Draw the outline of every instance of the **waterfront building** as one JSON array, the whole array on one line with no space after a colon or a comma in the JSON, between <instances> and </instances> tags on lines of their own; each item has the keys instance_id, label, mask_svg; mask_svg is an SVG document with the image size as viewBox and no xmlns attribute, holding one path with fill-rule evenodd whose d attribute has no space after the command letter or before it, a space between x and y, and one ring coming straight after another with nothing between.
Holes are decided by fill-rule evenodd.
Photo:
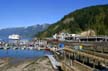
<instances>
[{"instance_id":1,"label":"waterfront building","mask_svg":"<svg viewBox=\"0 0 108 71\"><path fill-rule=\"evenodd\" d=\"M84 41L82 42L92 41L99 42L106 41L107 43L108 39L108 36L93 36L95 35L91 36L84 36L76 34L62 33L64 32L57 34L53 35L53 39L58 39L60 41L76 41L80 42Z\"/></svg>"},{"instance_id":2,"label":"waterfront building","mask_svg":"<svg viewBox=\"0 0 108 71\"><path fill-rule=\"evenodd\" d=\"M55 34L54 33L53 38L56 39L61 40L59 41L71 40L77 40L75 39L81 35L76 34L72 34L61 32L63 33Z\"/></svg>"}]
</instances>

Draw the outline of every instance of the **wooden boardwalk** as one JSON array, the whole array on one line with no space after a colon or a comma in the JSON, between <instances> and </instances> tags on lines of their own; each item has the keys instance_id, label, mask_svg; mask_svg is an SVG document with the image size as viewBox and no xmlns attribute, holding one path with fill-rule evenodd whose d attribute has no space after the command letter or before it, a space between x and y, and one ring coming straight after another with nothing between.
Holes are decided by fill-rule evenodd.
<instances>
[{"instance_id":1,"label":"wooden boardwalk","mask_svg":"<svg viewBox=\"0 0 108 71\"><path fill-rule=\"evenodd\" d=\"M46 55L49 59L54 69L57 70L59 68L56 66L60 66L60 63L57 61L56 60L53 56L54 55Z\"/></svg>"}]
</instances>

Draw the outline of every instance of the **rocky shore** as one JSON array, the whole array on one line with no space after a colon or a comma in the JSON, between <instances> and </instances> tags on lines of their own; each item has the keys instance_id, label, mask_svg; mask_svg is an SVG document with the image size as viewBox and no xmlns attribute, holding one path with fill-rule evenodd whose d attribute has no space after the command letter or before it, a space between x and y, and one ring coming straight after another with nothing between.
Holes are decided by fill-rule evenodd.
<instances>
[{"instance_id":1,"label":"rocky shore","mask_svg":"<svg viewBox=\"0 0 108 71\"><path fill-rule=\"evenodd\" d=\"M54 71L51 65L51 63L50 63L49 59L47 57L41 57L37 59L33 59L31 60L31 59L22 60L22 61L13 61L13 59L10 59L10 58L0 59L0 71ZM15 60L15 59L14 59Z\"/></svg>"}]
</instances>

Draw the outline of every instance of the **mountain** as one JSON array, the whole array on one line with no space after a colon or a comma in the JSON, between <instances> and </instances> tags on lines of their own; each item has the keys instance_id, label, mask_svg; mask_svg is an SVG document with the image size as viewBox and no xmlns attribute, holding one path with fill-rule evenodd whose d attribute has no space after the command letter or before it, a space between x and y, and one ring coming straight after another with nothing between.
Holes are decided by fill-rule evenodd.
<instances>
[{"instance_id":1,"label":"mountain","mask_svg":"<svg viewBox=\"0 0 108 71\"><path fill-rule=\"evenodd\" d=\"M56 33L63 32L74 33L78 34L84 31L91 30L95 31L96 35L108 35L108 5L96 5L98 6L93 6L80 9L77 10L68 14L69 15L65 15L62 19L55 23L49 26L48 29L47 29L44 31L38 34L37 37L49 37Z\"/></svg>"},{"instance_id":2,"label":"mountain","mask_svg":"<svg viewBox=\"0 0 108 71\"><path fill-rule=\"evenodd\" d=\"M38 33L48 28L49 24L45 24L41 25L37 24L39 25L35 25L26 27L23 27L11 28L1 29L0 32L0 38L8 38L9 35L14 34L18 34L22 36L22 38L30 38L37 34Z\"/></svg>"}]
</instances>

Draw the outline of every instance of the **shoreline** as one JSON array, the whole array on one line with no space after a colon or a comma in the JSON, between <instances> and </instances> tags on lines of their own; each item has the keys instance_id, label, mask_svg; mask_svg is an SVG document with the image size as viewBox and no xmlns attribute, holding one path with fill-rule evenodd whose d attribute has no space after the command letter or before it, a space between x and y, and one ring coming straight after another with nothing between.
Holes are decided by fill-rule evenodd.
<instances>
[{"instance_id":1,"label":"shoreline","mask_svg":"<svg viewBox=\"0 0 108 71\"><path fill-rule=\"evenodd\" d=\"M0 59L0 71L44 71L42 70L47 71L54 71L48 58L44 56L45 57L41 57L34 59L25 59L25 60L14 63L11 63L11 60L13 59L8 58L4 59L6 58Z\"/></svg>"}]
</instances>

